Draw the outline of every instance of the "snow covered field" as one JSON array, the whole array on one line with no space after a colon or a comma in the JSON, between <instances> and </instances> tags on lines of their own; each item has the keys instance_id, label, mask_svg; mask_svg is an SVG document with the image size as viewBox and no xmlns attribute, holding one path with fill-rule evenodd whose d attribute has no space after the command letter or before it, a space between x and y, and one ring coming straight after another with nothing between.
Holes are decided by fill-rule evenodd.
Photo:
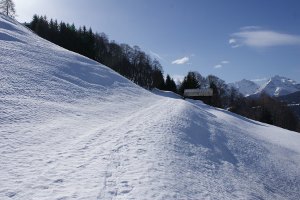
<instances>
[{"instance_id":1,"label":"snow covered field","mask_svg":"<svg viewBox=\"0 0 300 200\"><path fill-rule=\"evenodd\" d=\"M196 101L184 101L174 94L156 90L152 93L137 86L108 68L77 54L65 50L40 38L16 22L0 15L0 199L61 199L174 199L300 199L300 134L243 118L223 110L213 108Z\"/></svg>"}]
</instances>

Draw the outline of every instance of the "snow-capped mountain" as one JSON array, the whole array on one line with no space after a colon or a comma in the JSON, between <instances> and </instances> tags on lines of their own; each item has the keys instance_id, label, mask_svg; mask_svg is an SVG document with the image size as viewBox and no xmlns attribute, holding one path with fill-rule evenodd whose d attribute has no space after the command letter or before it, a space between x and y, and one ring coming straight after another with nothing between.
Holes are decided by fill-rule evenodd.
<instances>
[{"instance_id":1,"label":"snow-capped mountain","mask_svg":"<svg viewBox=\"0 0 300 200\"><path fill-rule=\"evenodd\" d=\"M234 87L241 93L245 96L256 95L263 93L265 93L271 96L276 96L276 97L293 93L299 91L300 91L300 84L299 84L295 81L288 78L279 76L278 75L271 78L265 82L265 83L260 86L257 84L255 82L243 79L242 81L237 81L239 82L228 84Z\"/></svg>"},{"instance_id":2,"label":"snow-capped mountain","mask_svg":"<svg viewBox=\"0 0 300 200\"><path fill-rule=\"evenodd\" d=\"M242 80L234 83L230 83L229 86L231 86L238 90L239 92L245 96L248 96L253 94L259 89L259 85L254 82L249 80L244 79Z\"/></svg>"},{"instance_id":3,"label":"snow-capped mountain","mask_svg":"<svg viewBox=\"0 0 300 200\"><path fill-rule=\"evenodd\" d=\"M288 78L279 76L278 75L269 79L269 81L268 81L257 90L255 94L258 94L263 92L270 95L271 96L280 96L290 94L295 92L300 91L300 84L293 80Z\"/></svg>"},{"instance_id":4,"label":"snow-capped mountain","mask_svg":"<svg viewBox=\"0 0 300 200\"><path fill-rule=\"evenodd\" d=\"M0 150L1 154L0 165L0 200L22 199L99 199L104 200L137 199L171 200L178 199L300 199L300 134L244 118L226 111L208 106L198 101L186 101L169 92L156 91L152 93L136 85L107 67L80 55L69 51L40 38L14 20L0 14Z\"/></svg>"}]
</instances>

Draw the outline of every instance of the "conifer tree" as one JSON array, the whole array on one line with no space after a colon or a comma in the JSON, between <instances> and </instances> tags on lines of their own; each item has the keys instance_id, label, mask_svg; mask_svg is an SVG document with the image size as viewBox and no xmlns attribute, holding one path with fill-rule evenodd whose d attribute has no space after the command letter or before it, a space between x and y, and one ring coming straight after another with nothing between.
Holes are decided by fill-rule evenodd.
<instances>
[{"instance_id":1,"label":"conifer tree","mask_svg":"<svg viewBox=\"0 0 300 200\"><path fill-rule=\"evenodd\" d=\"M165 90L175 92L173 93L177 93L177 87L174 80L168 75L167 74L165 85Z\"/></svg>"}]
</instances>

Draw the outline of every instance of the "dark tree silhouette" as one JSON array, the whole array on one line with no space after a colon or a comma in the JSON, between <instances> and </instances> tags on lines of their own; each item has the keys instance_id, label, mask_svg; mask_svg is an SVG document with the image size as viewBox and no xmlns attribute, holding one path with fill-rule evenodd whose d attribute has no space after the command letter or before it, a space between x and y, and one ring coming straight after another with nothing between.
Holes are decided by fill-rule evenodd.
<instances>
[{"instance_id":1,"label":"dark tree silhouette","mask_svg":"<svg viewBox=\"0 0 300 200\"><path fill-rule=\"evenodd\" d=\"M173 93L177 93L177 87L175 81L168 75L167 74L165 85L165 90L175 92Z\"/></svg>"},{"instance_id":2,"label":"dark tree silhouette","mask_svg":"<svg viewBox=\"0 0 300 200\"><path fill-rule=\"evenodd\" d=\"M196 73L192 72L188 72L187 76L184 77L184 79L179 88L179 92L182 96L183 94L185 89L195 89L200 87L200 84L197 78Z\"/></svg>"}]
</instances>

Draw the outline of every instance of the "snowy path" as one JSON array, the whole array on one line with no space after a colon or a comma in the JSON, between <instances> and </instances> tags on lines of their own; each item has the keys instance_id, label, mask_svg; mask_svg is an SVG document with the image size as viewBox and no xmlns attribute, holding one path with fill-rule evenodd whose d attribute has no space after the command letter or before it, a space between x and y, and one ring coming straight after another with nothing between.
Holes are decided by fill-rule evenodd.
<instances>
[{"instance_id":1,"label":"snowy path","mask_svg":"<svg viewBox=\"0 0 300 200\"><path fill-rule=\"evenodd\" d=\"M166 172L164 165L165 154L162 150L169 134L161 134L161 130L171 130L176 123L177 110L172 99L152 99L151 103L138 111L130 113L121 105L117 110L126 110L123 114L119 112L117 116L101 109L87 118L78 117L69 119L57 117L54 121L34 127L23 126L21 130L17 130L12 133L14 139L9 139L13 150L7 151L7 146L2 146L1 151L4 158L0 164L8 173L3 180L7 183L0 188L8 196L17 196L21 198L29 196L36 199L49 197L59 199L65 197L82 197L95 199L96 193L98 199L126 199L137 196L144 192L146 196L148 190L158 191L159 187L166 187L169 183L165 182L159 184L153 179L165 176ZM97 119L103 112L109 114L106 119ZM39 133L29 137L25 135L31 133ZM40 141L41 133L45 141ZM17 188L11 192L9 188ZM23 188L21 192L16 189ZM45 130L45 126L51 127ZM9 140L8 135L4 139ZM20 134L17 138L15 134ZM45 139L45 135L50 137ZM5 190L5 185L9 187ZM84 194L79 193L81 190Z\"/></svg>"}]
</instances>

